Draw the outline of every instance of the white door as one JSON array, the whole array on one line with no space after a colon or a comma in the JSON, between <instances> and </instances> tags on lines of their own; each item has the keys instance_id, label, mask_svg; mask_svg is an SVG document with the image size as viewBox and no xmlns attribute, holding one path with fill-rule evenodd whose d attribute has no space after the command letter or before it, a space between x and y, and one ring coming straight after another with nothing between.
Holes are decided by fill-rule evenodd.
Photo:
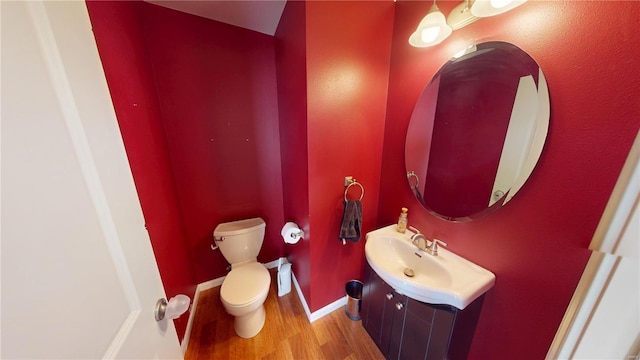
<instances>
[{"instance_id":1,"label":"white door","mask_svg":"<svg viewBox=\"0 0 640 360\"><path fill-rule=\"evenodd\" d=\"M142 359L183 357L172 321L155 322L154 309L157 300L165 296L112 106L84 1L1 2L1 222L1 359L95 359L99 358Z\"/></svg>"}]
</instances>

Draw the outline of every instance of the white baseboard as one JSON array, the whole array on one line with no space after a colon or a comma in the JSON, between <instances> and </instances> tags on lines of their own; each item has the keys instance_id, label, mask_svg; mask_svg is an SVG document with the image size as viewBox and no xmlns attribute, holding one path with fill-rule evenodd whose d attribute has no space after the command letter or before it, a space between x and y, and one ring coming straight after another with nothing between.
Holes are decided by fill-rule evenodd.
<instances>
[{"instance_id":1,"label":"white baseboard","mask_svg":"<svg viewBox=\"0 0 640 360\"><path fill-rule=\"evenodd\" d=\"M310 322L312 322L311 319L311 313L306 300L302 291L300 287L294 272L292 270L292 277L293 283L299 298L305 311L305 313Z\"/></svg>"},{"instance_id":2,"label":"white baseboard","mask_svg":"<svg viewBox=\"0 0 640 360\"><path fill-rule=\"evenodd\" d=\"M311 313L306 300L302 292L294 273L292 273L293 282L306 314L309 321L311 323L340 308L346 305L347 301L346 296L338 299L331 303L316 311Z\"/></svg>"},{"instance_id":3,"label":"white baseboard","mask_svg":"<svg viewBox=\"0 0 640 360\"><path fill-rule=\"evenodd\" d=\"M311 313L306 300L304 296L293 271L292 272L292 279L299 298L302 304L310 324L311 323L340 308L346 305L347 301L346 294L344 297L340 298L320 309L312 313ZM226 276L223 276L197 285L184 338L181 344L183 354L186 353L189 341L199 296L201 292L218 286L221 286ZM283 264L288 262L286 258L282 258L263 264L268 269L277 268L281 260Z\"/></svg>"},{"instance_id":4,"label":"white baseboard","mask_svg":"<svg viewBox=\"0 0 640 360\"><path fill-rule=\"evenodd\" d=\"M181 344L181 348L184 355L185 354L190 340L190 335L196 311L196 309L200 293L203 291L222 285L223 282L226 277L227 276L223 276L197 285L193 300L187 325L185 332L185 335Z\"/></svg>"},{"instance_id":5,"label":"white baseboard","mask_svg":"<svg viewBox=\"0 0 640 360\"><path fill-rule=\"evenodd\" d=\"M277 268L278 266L279 261L282 259L282 263L286 263L288 262L286 258L282 258L266 263L262 264L268 269Z\"/></svg>"},{"instance_id":6,"label":"white baseboard","mask_svg":"<svg viewBox=\"0 0 640 360\"><path fill-rule=\"evenodd\" d=\"M181 343L181 348L183 355L186 353L190 338L190 334L192 329L193 320L195 315L195 311L199 296L198 288L197 287L195 292L194 299L191 306L189 317L187 325L183 339Z\"/></svg>"},{"instance_id":7,"label":"white baseboard","mask_svg":"<svg viewBox=\"0 0 640 360\"><path fill-rule=\"evenodd\" d=\"M309 319L311 323L329 314L330 313L343 307L347 304L347 300L346 296L341 298L340 298L318 310L312 313Z\"/></svg>"}]
</instances>

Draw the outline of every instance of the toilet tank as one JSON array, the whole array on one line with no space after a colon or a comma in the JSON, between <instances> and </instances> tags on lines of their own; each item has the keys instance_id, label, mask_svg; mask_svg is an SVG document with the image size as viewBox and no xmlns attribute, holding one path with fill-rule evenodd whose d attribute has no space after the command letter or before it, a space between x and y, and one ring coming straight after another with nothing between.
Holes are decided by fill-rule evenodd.
<instances>
[{"instance_id":1,"label":"toilet tank","mask_svg":"<svg viewBox=\"0 0 640 360\"><path fill-rule=\"evenodd\" d=\"M213 234L217 244L226 260L231 264L234 264L250 260L256 260L262 245L264 237L266 224L262 218L254 218L223 223L216 226Z\"/></svg>"}]
</instances>

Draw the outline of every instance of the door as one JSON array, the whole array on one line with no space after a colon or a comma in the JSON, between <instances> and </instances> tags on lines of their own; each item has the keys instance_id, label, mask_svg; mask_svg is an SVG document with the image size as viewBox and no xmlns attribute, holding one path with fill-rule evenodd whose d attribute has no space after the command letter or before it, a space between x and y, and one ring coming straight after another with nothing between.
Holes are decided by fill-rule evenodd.
<instances>
[{"instance_id":1,"label":"door","mask_svg":"<svg viewBox=\"0 0 640 360\"><path fill-rule=\"evenodd\" d=\"M154 309L157 299L165 296L149 240L91 29L85 3L81 1L52 2L46 1L12 2L2 1L0 6L1 18L1 88L2 92L1 125L2 202L1 215L1 274L2 288L1 358L71 359L124 358L130 359L183 358L172 321L155 322Z\"/></svg>"}]
</instances>

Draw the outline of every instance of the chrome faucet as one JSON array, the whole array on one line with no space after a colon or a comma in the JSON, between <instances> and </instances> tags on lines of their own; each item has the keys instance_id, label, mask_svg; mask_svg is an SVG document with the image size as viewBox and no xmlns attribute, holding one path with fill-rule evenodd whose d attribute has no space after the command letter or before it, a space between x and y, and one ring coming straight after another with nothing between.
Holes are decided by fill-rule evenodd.
<instances>
[{"instance_id":1,"label":"chrome faucet","mask_svg":"<svg viewBox=\"0 0 640 360\"><path fill-rule=\"evenodd\" d=\"M412 244L414 244L418 249L428 253L429 254L434 256L438 256L438 244L446 247L447 245L446 243L438 239L433 239L429 245L429 241L419 230L412 226L409 228L415 232L415 234L411 236Z\"/></svg>"},{"instance_id":2,"label":"chrome faucet","mask_svg":"<svg viewBox=\"0 0 640 360\"><path fill-rule=\"evenodd\" d=\"M416 246L419 250L425 251L428 247L427 240L425 236L421 233L417 231L416 232L415 234L411 236L412 244Z\"/></svg>"}]
</instances>

